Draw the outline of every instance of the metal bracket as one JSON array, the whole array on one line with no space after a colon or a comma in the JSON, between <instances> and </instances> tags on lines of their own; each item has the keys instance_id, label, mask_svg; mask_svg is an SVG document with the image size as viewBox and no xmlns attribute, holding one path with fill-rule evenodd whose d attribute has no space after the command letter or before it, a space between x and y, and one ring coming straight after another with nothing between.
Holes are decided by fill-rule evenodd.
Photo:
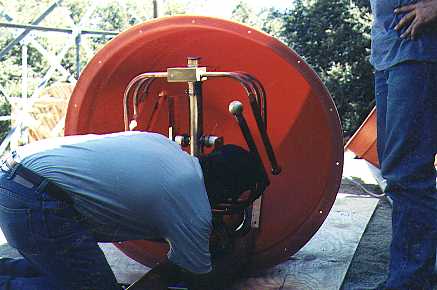
<instances>
[{"instance_id":1,"label":"metal bracket","mask_svg":"<svg viewBox=\"0 0 437 290\"><path fill-rule=\"evenodd\" d=\"M170 82L195 82L202 81L202 74L206 73L206 67L182 67L178 68L168 68L167 71L167 81Z\"/></svg>"},{"instance_id":2,"label":"metal bracket","mask_svg":"<svg viewBox=\"0 0 437 290\"><path fill-rule=\"evenodd\" d=\"M260 226L261 205L262 203L262 196L261 196L253 202L252 207L251 226L253 228L259 228Z\"/></svg>"}]
</instances>

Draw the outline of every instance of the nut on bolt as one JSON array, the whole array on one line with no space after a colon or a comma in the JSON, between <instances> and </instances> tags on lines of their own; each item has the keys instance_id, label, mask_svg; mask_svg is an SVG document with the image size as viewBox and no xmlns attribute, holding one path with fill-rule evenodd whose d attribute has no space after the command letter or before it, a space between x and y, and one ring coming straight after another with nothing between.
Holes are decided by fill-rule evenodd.
<instances>
[{"instance_id":1,"label":"nut on bolt","mask_svg":"<svg viewBox=\"0 0 437 290\"><path fill-rule=\"evenodd\" d=\"M190 137L187 135L179 135L175 136L175 142L179 144L181 147L185 147L189 146L190 142Z\"/></svg>"},{"instance_id":2,"label":"nut on bolt","mask_svg":"<svg viewBox=\"0 0 437 290\"><path fill-rule=\"evenodd\" d=\"M223 137L207 135L202 137L202 143L207 147L219 147L223 145L224 143L224 139Z\"/></svg>"}]
</instances>

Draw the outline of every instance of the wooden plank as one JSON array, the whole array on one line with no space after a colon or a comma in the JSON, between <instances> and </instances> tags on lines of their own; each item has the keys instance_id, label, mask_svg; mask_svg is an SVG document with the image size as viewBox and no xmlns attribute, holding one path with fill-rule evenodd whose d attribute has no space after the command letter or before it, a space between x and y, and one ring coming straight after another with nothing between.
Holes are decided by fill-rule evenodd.
<instances>
[{"instance_id":1,"label":"wooden plank","mask_svg":"<svg viewBox=\"0 0 437 290\"><path fill-rule=\"evenodd\" d=\"M376 198L359 197L340 193L326 221L310 242L289 260L275 267L262 271L255 276L240 281L231 289L236 290L270 290L277 289L292 290L317 289L336 290L340 288L359 242L378 202ZM146 267L128 258L112 245L101 245L119 282L130 283L134 281L147 271Z\"/></svg>"},{"instance_id":2,"label":"wooden plank","mask_svg":"<svg viewBox=\"0 0 437 290\"><path fill-rule=\"evenodd\" d=\"M363 233L378 203L378 199L344 194L339 194L333 207L326 221L310 242L296 254L287 261L277 266L264 270L249 278L242 279L231 289L236 290L271 290L275 289L292 290L339 290ZM131 283L143 275L149 269L126 256L111 244L100 244L117 278L120 283ZM18 256L13 249L8 246L1 232L0 235L0 255L8 257Z\"/></svg>"},{"instance_id":3,"label":"wooden plank","mask_svg":"<svg viewBox=\"0 0 437 290\"><path fill-rule=\"evenodd\" d=\"M111 243L100 243L99 245L102 249L110 266L114 273L118 282L123 283L129 284L134 282L146 273L150 268L147 267L131 259L125 255L117 248Z\"/></svg>"},{"instance_id":4,"label":"wooden plank","mask_svg":"<svg viewBox=\"0 0 437 290\"><path fill-rule=\"evenodd\" d=\"M317 289L322 290L336 290L340 288L360 240L378 202L376 198L359 197L346 194L339 194L327 219L311 241L289 260L277 266L262 272L253 277L241 281L231 289L236 290L250 289L255 290L270 290L274 289L303 290Z\"/></svg>"}]
</instances>

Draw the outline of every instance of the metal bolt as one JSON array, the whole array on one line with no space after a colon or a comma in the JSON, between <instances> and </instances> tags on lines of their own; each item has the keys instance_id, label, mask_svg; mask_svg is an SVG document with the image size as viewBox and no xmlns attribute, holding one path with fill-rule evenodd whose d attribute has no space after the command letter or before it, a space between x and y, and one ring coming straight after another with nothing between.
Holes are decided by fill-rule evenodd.
<instances>
[{"instance_id":1,"label":"metal bolt","mask_svg":"<svg viewBox=\"0 0 437 290\"><path fill-rule=\"evenodd\" d=\"M190 143L190 137L187 135L177 135L179 136L175 136L175 142L179 144L182 147L187 147Z\"/></svg>"},{"instance_id":2,"label":"metal bolt","mask_svg":"<svg viewBox=\"0 0 437 290\"><path fill-rule=\"evenodd\" d=\"M188 57L187 59L188 67L198 67L199 62L200 58L201 57Z\"/></svg>"}]
</instances>

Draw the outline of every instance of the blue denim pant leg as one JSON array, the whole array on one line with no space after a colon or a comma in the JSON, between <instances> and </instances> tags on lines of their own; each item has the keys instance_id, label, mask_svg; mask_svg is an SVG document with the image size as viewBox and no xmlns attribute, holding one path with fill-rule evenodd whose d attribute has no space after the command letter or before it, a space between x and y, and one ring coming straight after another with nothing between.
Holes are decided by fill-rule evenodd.
<instances>
[{"instance_id":1,"label":"blue denim pant leg","mask_svg":"<svg viewBox=\"0 0 437 290\"><path fill-rule=\"evenodd\" d=\"M388 279L386 283L386 288L407 290L420 289L432 289L429 280L434 267L437 242L437 199L434 160L437 142L437 64L414 62L406 62L393 67L385 71L378 71L375 75L375 92L377 104L378 150L382 175L387 181L386 193L393 199L393 212L392 219L393 237L390 250L391 255Z\"/></svg>"},{"instance_id":2,"label":"blue denim pant leg","mask_svg":"<svg viewBox=\"0 0 437 290\"><path fill-rule=\"evenodd\" d=\"M34 265L30 264L30 262L23 258L0 258L0 289L4 289L23 290L29 289L29 284L35 289L47 289L47 278L38 271L36 269Z\"/></svg>"},{"instance_id":3,"label":"blue denim pant leg","mask_svg":"<svg viewBox=\"0 0 437 290\"><path fill-rule=\"evenodd\" d=\"M81 217L74 208L66 203L55 200L37 188L29 188L15 182L16 175L7 173L0 173L0 226L9 244L18 250L28 262L41 276L27 277L12 275L8 276L0 276L0 289L53 290L111 290L119 289L114 276L95 238L82 224Z\"/></svg>"},{"instance_id":4,"label":"blue denim pant leg","mask_svg":"<svg viewBox=\"0 0 437 290\"><path fill-rule=\"evenodd\" d=\"M23 258L0 258L0 276L4 276L27 277L37 277L42 275L29 261Z\"/></svg>"}]
</instances>

